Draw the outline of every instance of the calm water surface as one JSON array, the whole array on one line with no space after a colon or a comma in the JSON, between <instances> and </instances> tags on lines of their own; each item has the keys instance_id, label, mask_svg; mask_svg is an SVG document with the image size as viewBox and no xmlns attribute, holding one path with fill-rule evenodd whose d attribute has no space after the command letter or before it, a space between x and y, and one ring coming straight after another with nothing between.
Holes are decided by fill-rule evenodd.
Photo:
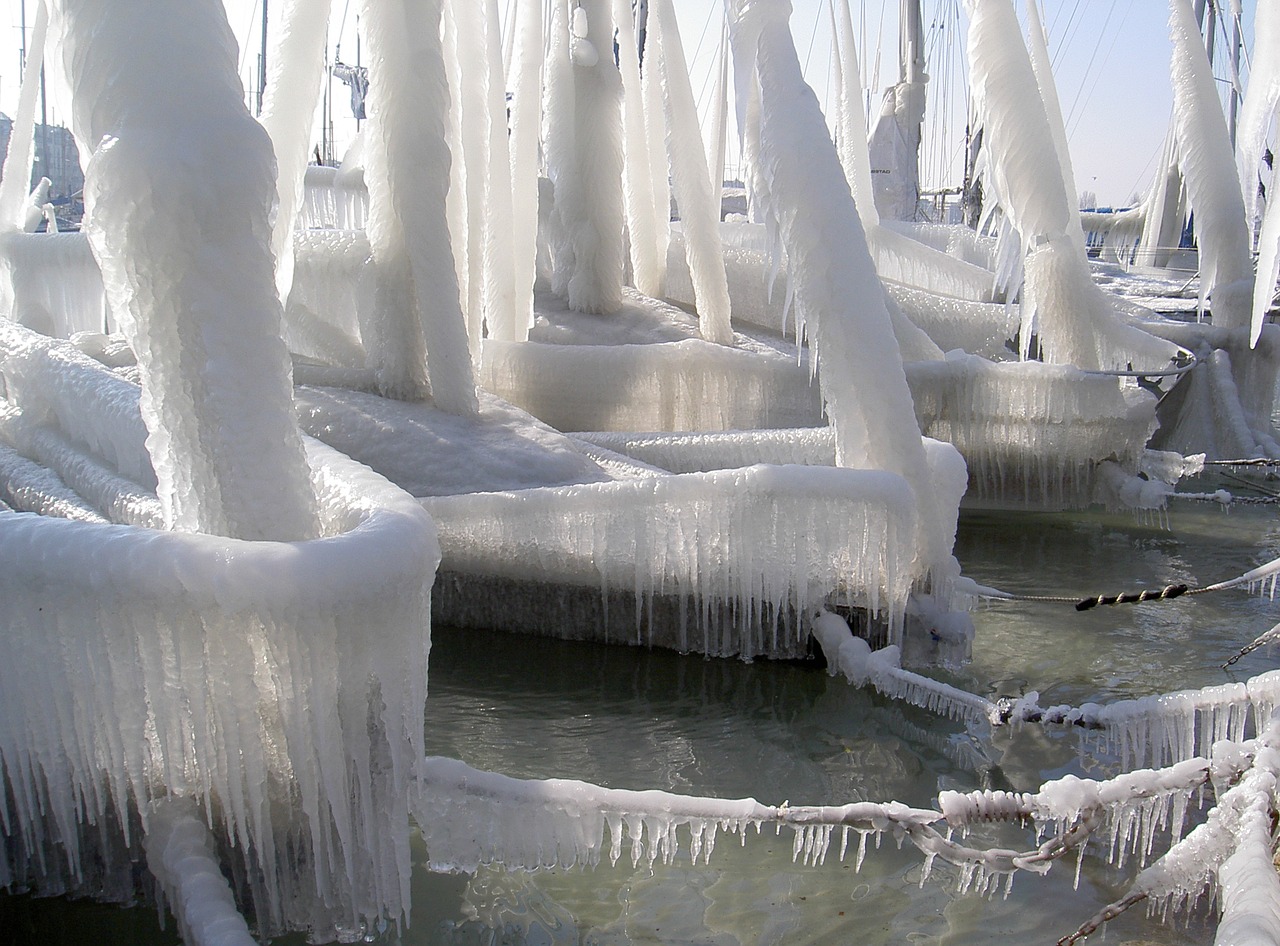
<instances>
[{"instance_id":1,"label":"calm water surface","mask_svg":"<svg viewBox=\"0 0 1280 946\"><path fill-rule=\"evenodd\" d=\"M882 799L929 807L940 790L988 787L1027 790L1066 772L1105 776L1112 761L1078 749L1076 734L1030 728L988 737L851 688L810 666L738 662L437 628L426 717L428 751L519 777L572 777L607 785L808 805ZM669 866L633 869L628 861L590 871L515 873L488 869L475 876L439 876L415 869L412 926L403 944L930 944L1045 943L1067 933L1122 891L1128 877L1092 854L1084 859L1077 889L1073 862L1058 864L1047 878L1020 876L1007 899L958 895L953 871L942 866L921 886L921 855L887 840L855 871L852 856L809 867L791 862L791 832L767 830L744 841L721 835L710 866L691 867L686 857ZM1280 603L1238 591L1077 613L1070 604L1000 603L977 610L973 661L949 680L985 695L1013 695L1039 689L1042 704L1112 700L1245 678L1273 667L1276 655L1258 651L1227 672L1219 667L1235 650L1280 620ZM1280 554L1280 525L1273 507L1182 504L1171 510L1169 528L1104 513L1061 515L972 514L963 517L956 551L966 574L983 583L1022 594L1096 595L1184 581L1195 587L1234 576ZM0 897L0 943L83 943L88 935L107 943L170 942L150 909L128 909ZM1111 925L1105 942L1116 944L1200 944L1212 937L1202 921L1165 926L1137 909ZM1025 848L1031 839L1018 833L988 840Z\"/></svg>"}]
</instances>

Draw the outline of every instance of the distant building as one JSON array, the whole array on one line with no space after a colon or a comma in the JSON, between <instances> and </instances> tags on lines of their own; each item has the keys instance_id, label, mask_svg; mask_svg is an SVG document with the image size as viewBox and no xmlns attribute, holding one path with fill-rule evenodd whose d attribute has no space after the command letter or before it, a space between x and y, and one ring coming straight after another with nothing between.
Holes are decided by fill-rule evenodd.
<instances>
[{"instance_id":1,"label":"distant building","mask_svg":"<svg viewBox=\"0 0 1280 946\"><path fill-rule=\"evenodd\" d=\"M82 195L84 182L77 147L69 129L55 125L37 125L35 131L36 159L32 170L31 187L44 176L51 180L50 198L54 204L60 227L70 229L78 227L83 211ZM14 120L0 112L0 155L6 154Z\"/></svg>"}]
</instances>

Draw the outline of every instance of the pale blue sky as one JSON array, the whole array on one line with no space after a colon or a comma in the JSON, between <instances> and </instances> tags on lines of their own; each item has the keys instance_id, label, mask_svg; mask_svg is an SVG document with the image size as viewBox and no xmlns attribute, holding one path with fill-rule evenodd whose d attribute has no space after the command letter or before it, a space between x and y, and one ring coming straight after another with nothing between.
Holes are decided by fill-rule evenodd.
<instances>
[{"instance_id":1,"label":"pale blue sky","mask_svg":"<svg viewBox=\"0 0 1280 946\"><path fill-rule=\"evenodd\" d=\"M1171 104L1168 70L1167 4L1161 0L1041 0L1055 58L1055 68L1077 176L1077 190L1093 190L1103 203L1123 204L1148 185L1168 126ZM925 186L958 183L964 123L964 49L962 0L923 0L932 89L949 107L934 107L926 121L926 145L921 159ZM881 92L897 74L897 0L851 0L873 112L878 107ZM792 28L800 58L820 99L825 99L830 61L829 0L793 0ZM714 63L721 0L674 0L692 69L695 95L706 101L707 75ZM17 96L20 0L2 0L8 8L8 42L0 52L0 108L12 114ZM255 70L259 0L226 0L233 29L247 39L243 57L246 77ZM347 25L342 57L354 60L355 0L333 0L333 32L336 37L345 8ZM349 134L341 85L334 82L338 141ZM62 105L52 101L52 120L62 120ZM28 20L33 20L35 0L27 0ZM1225 55L1216 71L1226 77ZM1250 22L1246 9L1246 45Z\"/></svg>"}]
</instances>

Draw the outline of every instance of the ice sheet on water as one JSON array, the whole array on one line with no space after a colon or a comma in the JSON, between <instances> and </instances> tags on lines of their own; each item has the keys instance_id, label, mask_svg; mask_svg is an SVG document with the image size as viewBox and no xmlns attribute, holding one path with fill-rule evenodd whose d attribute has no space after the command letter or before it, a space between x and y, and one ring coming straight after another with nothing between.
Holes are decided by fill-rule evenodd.
<instances>
[{"instance_id":1,"label":"ice sheet on water","mask_svg":"<svg viewBox=\"0 0 1280 946\"><path fill-rule=\"evenodd\" d=\"M151 828L150 801L163 795L192 798L218 829L221 857L235 861L264 932L299 926L322 930L401 918L408 875L407 795L414 762L420 757L429 631L429 592L439 553L431 523L417 504L370 471L316 444L311 455L325 538L302 543L265 543L0 513L0 616L7 630L0 662L0 799L18 884L131 889L132 866L109 856ZM61 694L51 712L48 693Z\"/></svg>"}]
</instances>

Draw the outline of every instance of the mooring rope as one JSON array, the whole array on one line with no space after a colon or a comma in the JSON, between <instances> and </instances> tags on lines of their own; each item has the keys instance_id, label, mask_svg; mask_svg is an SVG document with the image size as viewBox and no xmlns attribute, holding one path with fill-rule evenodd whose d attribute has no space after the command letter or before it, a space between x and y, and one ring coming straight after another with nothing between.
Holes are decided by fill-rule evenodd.
<instances>
[{"instance_id":1,"label":"mooring rope","mask_svg":"<svg viewBox=\"0 0 1280 946\"><path fill-rule=\"evenodd\" d=\"M1156 601L1172 600L1179 597L1200 595L1270 580L1274 582L1280 570L1280 559L1276 559L1235 578L1200 587L1191 587L1185 583L1170 584L1163 587L1113 594L1102 594L1090 596L1070 595L1055 596L1043 595L1018 595L987 588L982 588L981 597L996 600L1054 603L1072 603L1077 611L1086 611L1099 606Z\"/></svg>"}]
</instances>

